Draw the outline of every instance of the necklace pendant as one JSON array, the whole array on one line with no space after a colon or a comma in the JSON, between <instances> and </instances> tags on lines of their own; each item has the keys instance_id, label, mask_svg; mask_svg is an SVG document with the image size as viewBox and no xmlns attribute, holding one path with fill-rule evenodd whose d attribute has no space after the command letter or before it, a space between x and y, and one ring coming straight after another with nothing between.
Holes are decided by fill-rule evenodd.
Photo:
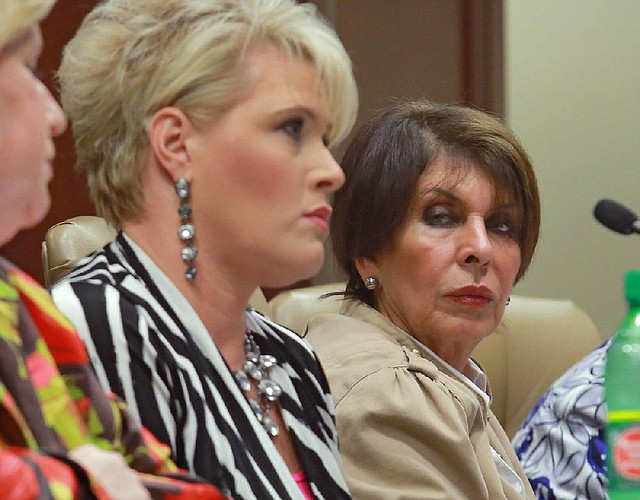
<instances>
[{"instance_id":1,"label":"necklace pendant","mask_svg":"<svg viewBox=\"0 0 640 500\"><path fill-rule=\"evenodd\" d=\"M264 413L260 404L255 400L249 400L250 407L251 407L257 419L260 423L263 423L264 415Z\"/></svg>"},{"instance_id":2,"label":"necklace pendant","mask_svg":"<svg viewBox=\"0 0 640 500\"><path fill-rule=\"evenodd\" d=\"M264 375L263 371L260 366L258 366L251 361L247 360L244 367L244 372L250 377L256 381L260 381L263 379Z\"/></svg>"},{"instance_id":3,"label":"necklace pendant","mask_svg":"<svg viewBox=\"0 0 640 500\"><path fill-rule=\"evenodd\" d=\"M273 402L277 400L281 396L282 392L280 385L273 381L268 379L260 381L259 386L259 393L263 396L269 401Z\"/></svg>"},{"instance_id":4,"label":"necklace pendant","mask_svg":"<svg viewBox=\"0 0 640 500\"><path fill-rule=\"evenodd\" d=\"M251 388L251 383L247 375L244 371L239 371L235 373L235 377L239 384L241 389L245 392L248 392Z\"/></svg>"},{"instance_id":5,"label":"necklace pendant","mask_svg":"<svg viewBox=\"0 0 640 500\"><path fill-rule=\"evenodd\" d=\"M264 428L271 437L275 437L279 434L280 430L279 427L276 422L272 420L269 416L265 416L262 423Z\"/></svg>"},{"instance_id":6,"label":"necklace pendant","mask_svg":"<svg viewBox=\"0 0 640 500\"><path fill-rule=\"evenodd\" d=\"M245 339L245 361L242 369L235 373L235 377L248 402L255 417L265 430L272 437L276 437L280 432L279 425L269 416L269 404L278 400L283 391L280 385L269 378L270 369L278 365L275 357L271 355L261 355L260 349L251 332L247 332ZM251 397L252 380L257 384L257 397Z\"/></svg>"},{"instance_id":7,"label":"necklace pendant","mask_svg":"<svg viewBox=\"0 0 640 500\"><path fill-rule=\"evenodd\" d=\"M275 357L271 355L260 355L259 359L260 365L266 369L268 369L274 366L276 366L277 361Z\"/></svg>"},{"instance_id":8,"label":"necklace pendant","mask_svg":"<svg viewBox=\"0 0 640 500\"><path fill-rule=\"evenodd\" d=\"M246 355L246 360L254 364L255 365L259 365L260 361L260 355L254 351L248 351Z\"/></svg>"}]
</instances>

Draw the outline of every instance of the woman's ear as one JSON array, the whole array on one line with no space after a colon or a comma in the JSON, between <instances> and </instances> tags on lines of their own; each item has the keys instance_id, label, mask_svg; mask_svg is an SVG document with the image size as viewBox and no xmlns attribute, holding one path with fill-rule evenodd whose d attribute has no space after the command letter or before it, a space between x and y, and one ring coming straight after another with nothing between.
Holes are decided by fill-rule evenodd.
<instances>
[{"instance_id":1,"label":"woman's ear","mask_svg":"<svg viewBox=\"0 0 640 500\"><path fill-rule=\"evenodd\" d=\"M379 270L377 265L374 259L363 257L356 258L356 259L353 261L363 283L367 277L375 277L377 280L379 277Z\"/></svg>"},{"instance_id":2,"label":"woman's ear","mask_svg":"<svg viewBox=\"0 0 640 500\"><path fill-rule=\"evenodd\" d=\"M163 169L174 182L181 177L190 178L189 171L190 154L187 145L187 138L194 127L190 120L180 109L173 107L164 107L157 111L150 120L147 130L149 145L158 165Z\"/></svg>"}]
</instances>

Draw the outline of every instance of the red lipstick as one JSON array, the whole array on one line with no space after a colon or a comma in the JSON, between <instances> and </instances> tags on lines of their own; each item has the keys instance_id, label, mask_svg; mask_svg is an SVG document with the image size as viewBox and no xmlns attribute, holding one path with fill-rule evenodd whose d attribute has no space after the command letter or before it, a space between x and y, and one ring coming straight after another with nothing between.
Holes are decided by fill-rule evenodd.
<instances>
[{"instance_id":1,"label":"red lipstick","mask_svg":"<svg viewBox=\"0 0 640 500\"><path fill-rule=\"evenodd\" d=\"M494 296L491 290L484 286L467 286L455 290L445 295L460 304L472 307L482 307L487 305L494 300Z\"/></svg>"}]
</instances>

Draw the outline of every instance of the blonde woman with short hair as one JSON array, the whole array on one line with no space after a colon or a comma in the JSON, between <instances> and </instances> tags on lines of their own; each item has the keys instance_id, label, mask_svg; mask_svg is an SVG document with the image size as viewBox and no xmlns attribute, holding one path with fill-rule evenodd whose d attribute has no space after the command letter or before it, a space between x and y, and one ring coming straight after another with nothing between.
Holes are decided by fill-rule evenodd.
<instances>
[{"instance_id":1,"label":"blonde woman with short hair","mask_svg":"<svg viewBox=\"0 0 640 500\"><path fill-rule=\"evenodd\" d=\"M347 134L356 118L357 96L350 60L334 31L318 16L313 5L286 0L107 0L94 9L66 48L59 74L63 104L73 126L79 168L87 173L91 195L98 212L121 231L115 241L79 265L71 276L53 289L54 300L81 332L101 382L126 400L152 432L172 448L175 461L239 498L347 498L348 494L338 454L332 402L323 371L308 344L247 305L255 287L282 287L313 276L322 265L331 212L329 196L343 184L343 173L329 150Z\"/></svg>"}]
</instances>

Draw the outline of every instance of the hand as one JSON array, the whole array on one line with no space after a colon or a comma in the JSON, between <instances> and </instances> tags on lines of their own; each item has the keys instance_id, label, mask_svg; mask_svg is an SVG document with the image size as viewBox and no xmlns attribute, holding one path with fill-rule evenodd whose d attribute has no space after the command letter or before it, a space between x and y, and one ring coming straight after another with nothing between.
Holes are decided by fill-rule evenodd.
<instances>
[{"instance_id":1,"label":"hand","mask_svg":"<svg viewBox=\"0 0 640 500\"><path fill-rule=\"evenodd\" d=\"M96 479L102 488L115 500L146 500L152 498L142 484L136 472L127 465L123 457L115 452L102 450L95 445L87 444L74 449L69 453L69 457L83 467L92 477Z\"/></svg>"}]
</instances>

